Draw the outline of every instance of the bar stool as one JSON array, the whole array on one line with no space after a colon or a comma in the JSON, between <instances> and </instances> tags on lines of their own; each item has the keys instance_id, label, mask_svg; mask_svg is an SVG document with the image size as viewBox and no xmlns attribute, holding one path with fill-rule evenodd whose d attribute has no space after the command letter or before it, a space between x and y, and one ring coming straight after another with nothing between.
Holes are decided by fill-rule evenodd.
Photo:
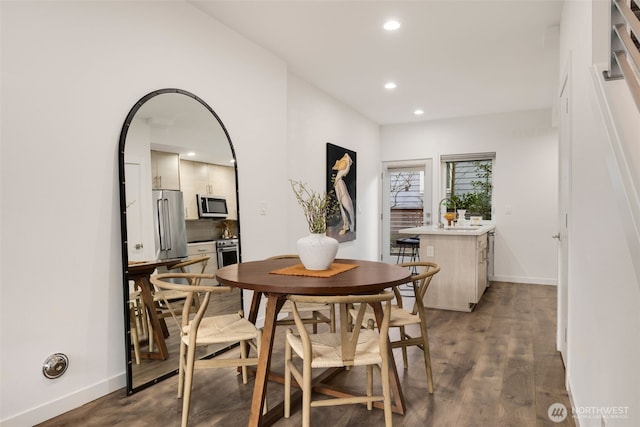
<instances>
[{"instance_id":1,"label":"bar stool","mask_svg":"<svg viewBox=\"0 0 640 427\"><path fill-rule=\"evenodd\" d=\"M419 261L419 247L420 241L418 236L411 236L413 237L402 238L396 240L396 245L401 249L398 253L396 263L401 263L405 262L405 257L410 257L409 262L415 262Z\"/></svg>"}]
</instances>

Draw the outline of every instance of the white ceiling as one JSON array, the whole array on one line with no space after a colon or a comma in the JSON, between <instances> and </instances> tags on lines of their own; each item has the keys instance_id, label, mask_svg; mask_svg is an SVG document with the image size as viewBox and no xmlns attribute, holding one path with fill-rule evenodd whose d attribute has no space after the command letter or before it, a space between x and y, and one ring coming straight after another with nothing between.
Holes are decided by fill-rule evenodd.
<instances>
[{"instance_id":1,"label":"white ceiling","mask_svg":"<svg viewBox=\"0 0 640 427\"><path fill-rule=\"evenodd\" d=\"M232 166L233 155L226 135L223 128L213 115L199 102L190 96L179 93L163 93L146 101L136 113L135 117L131 124L131 130L143 122L143 129L149 127L150 145L152 150L179 154L182 159L228 166ZM126 150L132 149L140 140L136 138L127 138ZM187 154L193 152L193 157Z\"/></svg>"},{"instance_id":2,"label":"white ceiling","mask_svg":"<svg viewBox=\"0 0 640 427\"><path fill-rule=\"evenodd\" d=\"M531 109L551 108L557 90L558 70L558 37L562 0L513 0L491 1L476 0L376 1L317 1L301 0L279 1L213 1L186 0L200 9L283 59L291 71L379 124L390 124ZM393 33L382 30L383 22L391 18L401 21L402 27ZM391 92L382 87L388 81L397 82L397 88ZM413 111L418 108L424 110L423 116L414 116Z\"/></svg>"}]
</instances>

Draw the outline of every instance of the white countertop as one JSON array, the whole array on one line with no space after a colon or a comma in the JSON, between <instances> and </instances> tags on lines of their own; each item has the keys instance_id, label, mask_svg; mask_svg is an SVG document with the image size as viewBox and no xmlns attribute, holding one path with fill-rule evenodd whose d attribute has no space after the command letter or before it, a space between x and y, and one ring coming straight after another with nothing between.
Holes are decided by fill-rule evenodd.
<instances>
[{"instance_id":1,"label":"white countertop","mask_svg":"<svg viewBox=\"0 0 640 427\"><path fill-rule=\"evenodd\" d=\"M480 226L450 227L439 228L436 226L424 226L402 229L398 233L414 235L465 235L476 236L484 234L495 229L495 224L484 224Z\"/></svg>"}]
</instances>

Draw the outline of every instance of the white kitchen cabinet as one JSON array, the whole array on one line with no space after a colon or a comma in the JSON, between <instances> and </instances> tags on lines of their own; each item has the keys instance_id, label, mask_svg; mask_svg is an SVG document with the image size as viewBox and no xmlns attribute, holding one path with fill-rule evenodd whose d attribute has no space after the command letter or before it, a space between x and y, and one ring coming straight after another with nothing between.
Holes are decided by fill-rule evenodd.
<instances>
[{"instance_id":1,"label":"white kitchen cabinet","mask_svg":"<svg viewBox=\"0 0 640 427\"><path fill-rule=\"evenodd\" d=\"M161 152L151 150L152 189L180 190L180 174L179 155L174 153Z\"/></svg>"},{"instance_id":2,"label":"white kitchen cabinet","mask_svg":"<svg viewBox=\"0 0 640 427\"><path fill-rule=\"evenodd\" d=\"M214 190L218 195L222 195L226 197L228 209L229 213L227 219L234 220L238 220L237 207L236 182L235 175L235 168L231 167L221 166L216 165L215 174L215 181L217 184Z\"/></svg>"},{"instance_id":3,"label":"white kitchen cabinet","mask_svg":"<svg viewBox=\"0 0 640 427\"><path fill-rule=\"evenodd\" d=\"M210 256L204 272L206 274L215 274L217 270L217 256L215 244L215 240L206 242L191 243L187 244L187 254L189 259L205 256ZM197 265L196 264L195 269L192 267L188 267L190 273L200 273L201 266Z\"/></svg>"},{"instance_id":4,"label":"white kitchen cabinet","mask_svg":"<svg viewBox=\"0 0 640 427\"><path fill-rule=\"evenodd\" d=\"M216 186L215 177L215 173L216 165L198 162L192 162L194 170L194 186L198 194L215 195L214 188Z\"/></svg>"},{"instance_id":5,"label":"white kitchen cabinet","mask_svg":"<svg viewBox=\"0 0 640 427\"><path fill-rule=\"evenodd\" d=\"M198 215L196 195L198 192L195 186L195 169L194 165L198 162L180 160L181 188L183 195L185 214L185 219L189 220L198 219Z\"/></svg>"},{"instance_id":6,"label":"white kitchen cabinet","mask_svg":"<svg viewBox=\"0 0 640 427\"><path fill-rule=\"evenodd\" d=\"M198 219L196 196L198 194L222 196L226 196L229 214L227 219L237 220L235 168L231 167L185 160L181 160L180 164L182 179L182 190L184 195L185 203L186 219Z\"/></svg>"},{"instance_id":7,"label":"white kitchen cabinet","mask_svg":"<svg viewBox=\"0 0 640 427\"><path fill-rule=\"evenodd\" d=\"M480 300L487 287L487 232L493 229L493 226L477 231L441 230L430 228L420 233L420 228L401 230L402 233L412 231L420 236L420 260L434 262L438 264L441 268L440 272L434 276L425 296L425 306L435 308L462 311L471 311Z\"/></svg>"}]
</instances>

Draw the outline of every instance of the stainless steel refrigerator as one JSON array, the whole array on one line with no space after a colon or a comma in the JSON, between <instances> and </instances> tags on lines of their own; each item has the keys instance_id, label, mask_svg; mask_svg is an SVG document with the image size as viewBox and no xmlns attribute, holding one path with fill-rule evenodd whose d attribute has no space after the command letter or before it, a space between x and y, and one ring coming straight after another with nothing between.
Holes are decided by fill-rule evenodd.
<instances>
[{"instance_id":1,"label":"stainless steel refrigerator","mask_svg":"<svg viewBox=\"0 0 640 427\"><path fill-rule=\"evenodd\" d=\"M157 259L179 258L187 256L187 240L184 209L183 196L182 191L170 190L153 190L153 196L155 245L156 247Z\"/></svg>"}]
</instances>

